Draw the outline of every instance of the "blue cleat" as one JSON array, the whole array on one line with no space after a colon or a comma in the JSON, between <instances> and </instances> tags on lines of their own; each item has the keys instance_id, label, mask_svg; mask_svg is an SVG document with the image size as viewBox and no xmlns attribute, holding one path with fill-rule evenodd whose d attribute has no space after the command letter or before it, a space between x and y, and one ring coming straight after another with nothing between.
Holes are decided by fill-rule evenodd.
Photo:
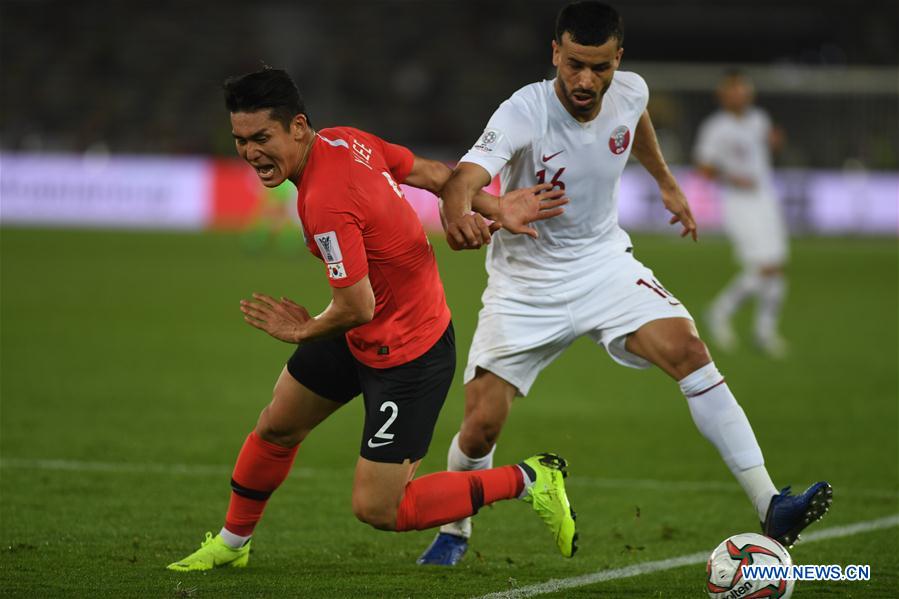
<instances>
[{"instance_id":1,"label":"blue cleat","mask_svg":"<svg viewBox=\"0 0 899 599\"><path fill-rule=\"evenodd\" d=\"M827 482L821 481L810 486L805 492L798 496L790 495L790 487L786 487L777 495L773 497L769 506L765 520L762 524L763 533L781 543L784 547L789 548L799 539L799 533L812 523L822 518L831 506L833 493L831 485Z\"/></svg>"},{"instance_id":2,"label":"blue cleat","mask_svg":"<svg viewBox=\"0 0 899 599\"><path fill-rule=\"evenodd\" d=\"M418 559L417 562L420 565L431 565L454 566L460 561L466 552L468 547L468 541L466 538L448 533L440 532L432 543Z\"/></svg>"}]
</instances>

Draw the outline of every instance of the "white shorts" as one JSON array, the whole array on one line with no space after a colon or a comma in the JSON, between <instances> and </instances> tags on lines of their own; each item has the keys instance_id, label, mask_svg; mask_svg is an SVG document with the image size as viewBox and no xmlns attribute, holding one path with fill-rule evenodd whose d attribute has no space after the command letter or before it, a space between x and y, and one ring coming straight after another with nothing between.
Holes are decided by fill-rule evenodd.
<instances>
[{"instance_id":1,"label":"white shorts","mask_svg":"<svg viewBox=\"0 0 899 599\"><path fill-rule=\"evenodd\" d=\"M557 357L578 337L587 335L606 349L612 359L623 365L635 368L649 368L650 363L625 349L626 336L650 321L667 318L692 318L686 308L658 282L651 271L634 258L629 251L598 263L593 277L572 291L530 293L520 288L491 279L482 297L483 303L464 375L465 384L474 378L478 367L493 373L514 385L520 395L526 395L539 373Z\"/></svg>"},{"instance_id":2,"label":"white shorts","mask_svg":"<svg viewBox=\"0 0 899 599\"><path fill-rule=\"evenodd\" d=\"M724 196L723 207L723 220L724 230L733 244L736 257L744 267L756 267L782 265L788 260L788 233L780 207L772 194L731 190Z\"/></svg>"}]
</instances>

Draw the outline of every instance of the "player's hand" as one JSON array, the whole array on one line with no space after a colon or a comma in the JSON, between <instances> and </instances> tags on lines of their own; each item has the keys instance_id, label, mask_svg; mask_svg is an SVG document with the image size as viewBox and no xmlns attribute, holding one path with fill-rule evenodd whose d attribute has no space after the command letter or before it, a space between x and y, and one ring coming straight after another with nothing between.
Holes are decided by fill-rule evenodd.
<instances>
[{"instance_id":1,"label":"player's hand","mask_svg":"<svg viewBox=\"0 0 899 599\"><path fill-rule=\"evenodd\" d=\"M486 221L481 215L474 213L468 213L460 216L452 217L448 215L444 216L447 242L453 250L476 249L490 243L491 232Z\"/></svg>"},{"instance_id":2,"label":"player's hand","mask_svg":"<svg viewBox=\"0 0 899 599\"><path fill-rule=\"evenodd\" d=\"M673 186L660 188L663 202L666 209L673 214L668 224L672 224L681 223L682 229L680 236L685 237L689 234L695 242L698 234L696 224L690 209L688 201L679 186L675 183Z\"/></svg>"},{"instance_id":3,"label":"player's hand","mask_svg":"<svg viewBox=\"0 0 899 599\"><path fill-rule=\"evenodd\" d=\"M244 315L244 320L253 327L264 331L276 339L290 343L298 343L301 337L300 332L304 324L312 318L305 308L285 297L277 300L267 295L259 293L253 293L253 300L241 300L240 308Z\"/></svg>"},{"instance_id":4,"label":"player's hand","mask_svg":"<svg viewBox=\"0 0 899 599\"><path fill-rule=\"evenodd\" d=\"M532 187L515 190L505 194L499 200L499 206L500 212L498 220L491 225L490 230L495 231L501 227L514 234L525 234L535 239L539 236L537 230L529 226L532 222L549 219L561 215L565 209L561 207L570 202L568 198L564 197L564 190L554 188L553 183L544 183Z\"/></svg>"}]
</instances>

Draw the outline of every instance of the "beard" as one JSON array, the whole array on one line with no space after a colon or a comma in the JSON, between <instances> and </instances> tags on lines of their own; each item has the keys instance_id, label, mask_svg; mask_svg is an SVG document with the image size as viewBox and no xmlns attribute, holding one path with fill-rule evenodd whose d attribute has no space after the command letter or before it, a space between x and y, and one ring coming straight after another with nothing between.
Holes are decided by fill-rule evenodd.
<instances>
[{"instance_id":1,"label":"beard","mask_svg":"<svg viewBox=\"0 0 899 599\"><path fill-rule=\"evenodd\" d=\"M583 114L589 114L595 109L597 104L604 96L611 84L611 81L603 85L602 89L598 93L594 91L580 88L569 89L563 80L560 77L558 80L562 90L563 96L567 98L572 109L577 112ZM575 102L575 93L584 96L589 96L590 102L582 105Z\"/></svg>"}]
</instances>

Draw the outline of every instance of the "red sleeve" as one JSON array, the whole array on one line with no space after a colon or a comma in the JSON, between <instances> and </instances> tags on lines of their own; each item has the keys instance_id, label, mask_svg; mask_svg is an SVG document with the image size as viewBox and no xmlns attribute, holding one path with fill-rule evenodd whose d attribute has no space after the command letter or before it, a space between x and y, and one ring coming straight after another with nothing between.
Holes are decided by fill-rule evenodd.
<instances>
[{"instance_id":1,"label":"red sleeve","mask_svg":"<svg viewBox=\"0 0 899 599\"><path fill-rule=\"evenodd\" d=\"M414 159L414 155L411 150L403 146L383 141L385 159L395 181L402 183L407 178L413 167Z\"/></svg>"},{"instance_id":2,"label":"red sleeve","mask_svg":"<svg viewBox=\"0 0 899 599\"><path fill-rule=\"evenodd\" d=\"M326 205L308 206L306 216L309 222L304 224L307 228L307 234L312 236L326 266L330 285L339 288L351 286L368 274L368 263L362 233L361 218L354 210L351 202L337 202L330 200Z\"/></svg>"},{"instance_id":3,"label":"red sleeve","mask_svg":"<svg viewBox=\"0 0 899 599\"><path fill-rule=\"evenodd\" d=\"M369 134L381 147L386 164L394 180L398 183L404 182L413 168L414 158L413 152L404 146L388 142L372 134Z\"/></svg>"}]
</instances>

